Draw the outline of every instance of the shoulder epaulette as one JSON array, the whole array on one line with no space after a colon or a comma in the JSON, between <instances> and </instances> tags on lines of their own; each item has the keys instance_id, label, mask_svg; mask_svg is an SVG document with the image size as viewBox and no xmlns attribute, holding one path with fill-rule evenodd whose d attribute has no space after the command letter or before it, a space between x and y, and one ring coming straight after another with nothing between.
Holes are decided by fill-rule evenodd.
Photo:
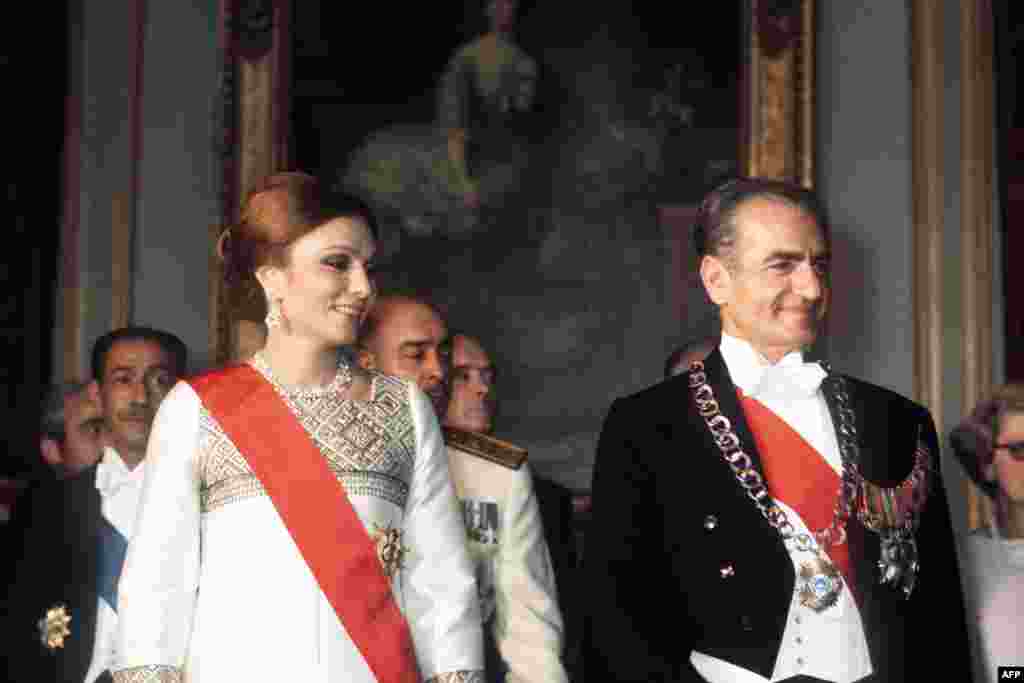
<instances>
[{"instance_id":1,"label":"shoulder epaulette","mask_svg":"<svg viewBox=\"0 0 1024 683\"><path fill-rule=\"evenodd\" d=\"M518 470L527 459L527 450L491 436L450 427L442 427L446 444L459 450L513 470Z\"/></svg>"}]
</instances>

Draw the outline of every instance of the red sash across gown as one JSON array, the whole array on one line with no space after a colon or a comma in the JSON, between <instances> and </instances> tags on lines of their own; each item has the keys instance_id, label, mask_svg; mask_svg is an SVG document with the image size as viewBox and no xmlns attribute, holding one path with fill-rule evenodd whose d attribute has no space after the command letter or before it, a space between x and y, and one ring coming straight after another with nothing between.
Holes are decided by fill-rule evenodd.
<instances>
[{"instance_id":1,"label":"red sash across gown","mask_svg":"<svg viewBox=\"0 0 1024 683\"><path fill-rule=\"evenodd\" d=\"M420 678L408 625L396 604L389 580L385 577L375 545L315 443L271 385L258 371L248 365L235 365L188 380L207 409L236 446L267 491L272 502L330 604L376 678L383 683L416 683Z\"/></svg>"}]
</instances>

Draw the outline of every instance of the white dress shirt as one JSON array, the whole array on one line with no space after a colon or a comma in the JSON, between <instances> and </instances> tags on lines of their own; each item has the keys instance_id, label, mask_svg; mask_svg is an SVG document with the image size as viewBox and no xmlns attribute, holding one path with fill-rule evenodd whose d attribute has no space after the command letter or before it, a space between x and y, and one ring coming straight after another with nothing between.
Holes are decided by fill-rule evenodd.
<instances>
[{"instance_id":1,"label":"white dress shirt","mask_svg":"<svg viewBox=\"0 0 1024 683\"><path fill-rule=\"evenodd\" d=\"M96 472L96 486L101 496L101 512L121 534L130 540L134 528L137 509L145 473L144 461L130 470L115 450L107 446ZM95 635L93 654L84 683L92 683L106 670L112 668L116 654L118 615L103 598L98 598Z\"/></svg>"},{"instance_id":2,"label":"white dress shirt","mask_svg":"<svg viewBox=\"0 0 1024 683\"><path fill-rule=\"evenodd\" d=\"M797 675L806 675L838 683L853 683L873 672L865 634L859 610L848 587L844 587L837 604L819 613L800 604L798 593L794 592L785 629L771 678L767 679L749 670L696 651L691 654L691 663L706 680L712 683L762 683L766 681L781 681ZM829 410L820 388L806 397L774 391L775 383L769 372L771 364L747 342L723 333L719 348L734 384L748 397L753 397L782 419L806 440L839 475L842 470L842 463ZM805 523L794 510L777 500L798 534L809 533ZM796 350L778 361L778 366L803 363L802 353ZM799 571L800 564L808 555L789 547L795 573Z\"/></svg>"}]
</instances>

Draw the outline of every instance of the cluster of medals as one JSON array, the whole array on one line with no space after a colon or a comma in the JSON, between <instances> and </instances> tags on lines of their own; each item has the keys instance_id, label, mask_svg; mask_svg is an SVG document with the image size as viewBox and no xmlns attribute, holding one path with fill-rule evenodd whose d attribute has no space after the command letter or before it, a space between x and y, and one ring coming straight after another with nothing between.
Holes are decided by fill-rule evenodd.
<instances>
[{"instance_id":1,"label":"cluster of medals","mask_svg":"<svg viewBox=\"0 0 1024 683\"><path fill-rule=\"evenodd\" d=\"M930 454L919 433L912 471L898 487L889 488L881 487L865 480L858 469L859 451L854 411L851 406L845 378L832 373L828 364L821 363L828 375L822 385L836 428L837 438L843 469L833 519L829 526L810 535L797 533L787 516L770 495L760 474L743 448L728 418L722 414L701 362L691 364L689 381L695 403L726 463L730 467L739 483L764 517L780 535L788 548L807 556L800 564L796 585L801 604L819 613L836 604L844 585L842 574L823 552L833 545L840 545L847 541L846 526L852 515L880 538L879 580L908 598L913 590L919 566L914 532L926 500L931 466Z\"/></svg>"}]
</instances>

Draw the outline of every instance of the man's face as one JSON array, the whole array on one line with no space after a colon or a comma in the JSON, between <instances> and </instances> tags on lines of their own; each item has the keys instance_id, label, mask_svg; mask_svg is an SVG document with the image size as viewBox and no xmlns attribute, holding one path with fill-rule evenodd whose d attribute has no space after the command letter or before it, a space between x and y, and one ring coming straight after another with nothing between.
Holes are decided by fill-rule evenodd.
<instances>
[{"instance_id":1,"label":"man's face","mask_svg":"<svg viewBox=\"0 0 1024 683\"><path fill-rule=\"evenodd\" d=\"M65 439L60 450L63 456L62 463L65 476L73 477L86 468L98 461L102 454L101 436L104 422L99 398L92 390L84 390L64 397Z\"/></svg>"},{"instance_id":2,"label":"man's face","mask_svg":"<svg viewBox=\"0 0 1024 683\"><path fill-rule=\"evenodd\" d=\"M770 361L775 362L790 352L810 344L816 339L818 327L826 312L829 295L829 255L820 230L814 218L803 210L780 200L755 197L741 205L735 213L736 239L731 260L707 255L701 265L701 276L712 300L720 309L724 332L748 342Z\"/></svg>"},{"instance_id":3,"label":"man's face","mask_svg":"<svg viewBox=\"0 0 1024 683\"><path fill-rule=\"evenodd\" d=\"M60 478L73 478L98 461L102 455L104 422L99 390L94 382L81 389L63 394L61 417L63 423L62 438L52 431L48 431L40 436L40 450L43 461L53 468L56 475Z\"/></svg>"},{"instance_id":4,"label":"man's face","mask_svg":"<svg viewBox=\"0 0 1024 683\"><path fill-rule=\"evenodd\" d=\"M380 307L375 313L378 321L373 337L365 341L360 360L362 365L414 382L430 397L439 418L444 415L447 402L447 394L445 386L445 371L448 363L447 328L436 312L428 306L414 301L401 300L381 302Z\"/></svg>"},{"instance_id":5,"label":"man's face","mask_svg":"<svg viewBox=\"0 0 1024 683\"><path fill-rule=\"evenodd\" d=\"M1024 461L1018 461L1014 459L1008 449L996 447L992 463L988 477L997 481L999 485L1000 495L1006 498L1008 503L1017 504L1024 503ZM1000 421L1000 427L996 440L997 444L1019 443L1024 441L1024 413L1006 413Z\"/></svg>"},{"instance_id":6,"label":"man's face","mask_svg":"<svg viewBox=\"0 0 1024 683\"><path fill-rule=\"evenodd\" d=\"M452 341L452 364L449 382L450 397L444 423L449 426L473 432L488 433L492 430L495 404L494 397L494 387L495 373L489 357L480 344L474 339L458 334Z\"/></svg>"},{"instance_id":7,"label":"man's face","mask_svg":"<svg viewBox=\"0 0 1024 683\"><path fill-rule=\"evenodd\" d=\"M515 24L517 8L518 4L517 0L491 0L488 4L487 9L487 13L491 23L492 30L500 32L508 32L512 30Z\"/></svg>"},{"instance_id":8,"label":"man's face","mask_svg":"<svg viewBox=\"0 0 1024 683\"><path fill-rule=\"evenodd\" d=\"M134 465L142 460L154 416L159 404L176 380L173 359L158 343L142 340L120 340L113 344L104 361L103 375L99 383L99 393L104 415L104 425L108 441L127 464Z\"/></svg>"}]
</instances>

